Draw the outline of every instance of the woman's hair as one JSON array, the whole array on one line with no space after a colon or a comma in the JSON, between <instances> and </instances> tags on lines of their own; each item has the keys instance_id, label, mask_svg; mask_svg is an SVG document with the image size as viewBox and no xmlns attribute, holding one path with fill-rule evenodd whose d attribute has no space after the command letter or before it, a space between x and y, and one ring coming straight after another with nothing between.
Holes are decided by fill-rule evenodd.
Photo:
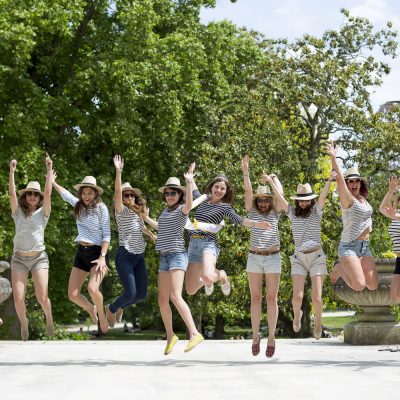
<instances>
[{"instance_id":1,"label":"woman's hair","mask_svg":"<svg viewBox=\"0 0 400 400\"><path fill-rule=\"evenodd\" d=\"M173 187L170 187L168 188L172 190L170 191L177 191L179 195L179 199L178 200L172 207L167 207L171 210L173 210L180 206L180 205L184 203L185 194L181 189ZM164 193L163 194L163 198L166 202L166 199Z\"/></svg>"},{"instance_id":2,"label":"woman's hair","mask_svg":"<svg viewBox=\"0 0 400 400\"><path fill-rule=\"evenodd\" d=\"M25 191L18 199L18 203L23 213L24 213L25 217L28 217L30 214L31 216L31 209L27 201L26 197L27 193ZM36 209L38 209L42 207L43 205L43 197L39 192L39 196L40 198L38 204L37 203Z\"/></svg>"},{"instance_id":3,"label":"woman's hair","mask_svg":"<svg viewBox=\"0 0 400 400\"><path fill-rule=\"evenodd\" d=\"M275 209L275 197L273 196L268 196L271 200L269 204L268 202L269 205L268 209L264 212L261 211L259 207L257 202L257 198L254 198L253 201L253 208L257 210L259 213L264 214L271 214Z\"/></svg>"},{"instance_id":4,"label":"woman's hair","mask_svg":"<svg viewBox=\"0 0 400 400\"><path fill-rule=\"evenodd\" d=\"M224 182L226 186L226 192L223 198L222 199L223 202L227 203L232 204L234 199L234 191L232 186L228 180L225 176L218 176L212 180L207 186L205 191L208 196L211 195L211 192L213 185L219 182Z\"/></svg>"},{"instance_id":5,"label":"woman's hair","mask_svg":"<svg viewBox=\"0 0 400 400\"><path fill-rule=\"evenodd\" d=\"M310 200L311 201L310 206L304 209L300 207L299 200L295 200L295 209L294 213L296 217L301 217L305 218L309 216L311 214L313 207L314 206L316 202L315 198Z\"/></svg>"},{"instance_id":6,"label":"woman's hair","mask_svg":"<svg viewBox=\"0 0 400 400\"><path fill-rule=\"evenodd\" d=\"M102 202L101 197L100 199L99 193L95 188L88 186L84 186L79 188L77 195L79 201L75 204L74 211L75 218L77 219L79 218L82 211L85 210L85 213L87 213L89 209L95 208L98 204ZM85 204L82 198L82 194L83 190L87 187L91 189L95 192L95 197L92 204L88 205Z\"/></svg>"},{"instance_id":7,"label":"woman's hair","mask_svg":"<svg viewBox=\"0 0 400 400\"><path fill-rule=\"evenodd\" d=\"M135 203L130 204L132 203L131 202L127 203L123 202L124 205L134 212L141 218L145 210L147 202L146 201L141 195L139 196L135 193L133 192L135 196ZM114 208L114 212L115 214L115 210Z\"/></svg>"},{"instance_id":8,"label":"woman's hair","mask_svg":"<svg viewBox=\"0 0 400 400\"><path fill-rule=\"evenodd\" d=\"M368 187L364 180L360 179L360 195L366 199L368 196ZM347 185L347 179L346 181L346 187Z\"/></svg>"}]
</instances>

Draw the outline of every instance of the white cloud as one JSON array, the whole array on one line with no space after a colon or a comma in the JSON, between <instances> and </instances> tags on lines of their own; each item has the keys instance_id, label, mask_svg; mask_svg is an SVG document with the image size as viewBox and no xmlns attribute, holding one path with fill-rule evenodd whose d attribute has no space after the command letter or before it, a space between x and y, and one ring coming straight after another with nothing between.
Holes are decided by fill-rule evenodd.
<instances>
[{"instance_id":1,"label":"white cloud","mask_svg":"<svg viewBox=\"0 0 400 400\"><path fill-rule=\"evenodd\" d=\"M291 18L295 17L298 18L301 10L301 1L299 0L287 0L282 2L281 6L275 10L276 13L281 14L287 17Z\"/></svg>"}]
</instances>

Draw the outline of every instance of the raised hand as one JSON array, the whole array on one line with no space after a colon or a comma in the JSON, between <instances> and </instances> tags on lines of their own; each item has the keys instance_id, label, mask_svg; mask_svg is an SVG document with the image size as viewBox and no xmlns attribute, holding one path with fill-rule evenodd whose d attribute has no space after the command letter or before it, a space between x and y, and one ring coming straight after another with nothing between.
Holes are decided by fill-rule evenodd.
<instances>
[{"instance_id":1,"label":"raised hand","mask_svg":"<svg viewBox=\"0 0 400 400\"><path fill-rule=\"evenodd\" d=\"M261 185L265 185L267 183L271 184L273 180L273 174L269 175L267 173L263 172L260 177L259 180L259 181Z\"/></svg>"},{"instance_id":2,"label":"raised hand","mask_svg":"<svg viewBox=\"0 0 400 400\"><path fill-rule=\"evenodd\" d=\"M195 175L194 171L195 167L195 162L191 163L188 169L188 172L184 173L184 177L187 183L192 182L193 182L194 177Z\"/></svg>"},{"instance_id":3,"label":"raised hand","mask_svg":"<svg viewBox=\"0 0 400 400\"><path fill-rule=\"evenodd\" d=\"M46 155L45 162L47 171L53 170L52 169L53 165L53 161L52 160L46 151Z\"/></svg>"},{"instance_id":4,"label":"raised hand","mask_svg":"<svg viewBox=\"0 0 400 400\"><path fill-rule=\"evenodd\" d=\"M57 175L56 171L53 169L53 177L52 184L56 183Z\"/></svg>"},{"instance_id":5,"label":"raised hand","mask_svg":"<svg viewBox=\"0 0 400 400\"><path fill-rule=\"evenodd\" d=\"M392 219L395 219L397 213L396 212L396 208L391 205L387 207L385 207L387 213L386 216Z\"/></svg>"},{"instance_id":6,"label":"raised hand","mask_svg":"<svg viewBox=\"0 0 400 400\"><path fill-rule=\"evenodd\" d=\"M243 174L244 175L248 175L249 173L249 156L247 155L245 155L242 160L241 162L241 166Z\"/></svg>"},{"instance_id":7,"label":"raised hand","mask_svg":"<svg viewBox=\"0 0 400 400\"><path fill-rule=\"evenodd\" d=\"M331 171L331 173L329 179L331 181L335 181L337 176L337 175L336 171Z\"/></svg>"},{"instance_id":8,"label":"raised hand","mask_svg":"<svg viewBox=\"0 0 400 400\"><path fill-rule=\"evenodd\" d=\"M122 159L120 155L115 155L113 159L116 170L121 171L123 170L124 162L123 157Z\"/></svg>"},{"instance_id":9,"label":"raised hand","mask_svg":"<svg viewBox=\"0 0 400 400\"><path fill-rule=\"evenodd\" d=\"M10 172L14 173L16 170L17 162L14 158L12 161L11 159L10 166Z\"/></svg>"},{"instance_id":10,"label":"raised hand","mask_svg":"<svg viewBox=\"0 0 400 400\"><path fill-rule=\"evenodd\" d=\"M400 178L397 178L393 176L389 178L389 187L388 192L393 193L395 193L398 189L400 185Z\"/></svg>"},{"instance_id":11,"label":"raised hand","mask_svg":"<svg viewBox=\"0 0 400 400\"><path fill-rule=\"evenodd\" d=\"M336 158L337 153L338 149L333 142L327 142L326 147L325 145L325 150L328 155L332 157Z\"/></svg>"}]
</instances>

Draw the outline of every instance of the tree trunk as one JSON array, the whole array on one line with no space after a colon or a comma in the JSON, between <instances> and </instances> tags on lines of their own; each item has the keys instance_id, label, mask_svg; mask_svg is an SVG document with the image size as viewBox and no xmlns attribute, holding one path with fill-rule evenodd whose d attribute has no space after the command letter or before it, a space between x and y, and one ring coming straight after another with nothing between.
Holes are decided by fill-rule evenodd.
<instances>
[{"instance_id":1,"label":"tree trunk","mask_svg":"<svg viewBox=\"0 0 400 400\"><path fill-rule=\"evenodd\" d=\"M215 339L222 339L224 331L224 319L223 315L219 314L217 314L215 320Z\"/></svg>"}]
</instances>

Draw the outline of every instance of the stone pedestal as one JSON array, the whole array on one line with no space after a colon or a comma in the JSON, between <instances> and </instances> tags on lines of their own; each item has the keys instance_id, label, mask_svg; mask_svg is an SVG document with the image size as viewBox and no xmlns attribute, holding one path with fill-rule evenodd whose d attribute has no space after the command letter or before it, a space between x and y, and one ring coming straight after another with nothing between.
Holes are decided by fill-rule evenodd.
<instances>
[{"instance_id":1,"label":"stone pedestal","mask_svg":"<svg viewBox=\"0 0 400 400\"><path fill-rule=\"evenodd\" d=\"M346 324L344 328L344 342L355 345L381 345L400 344L400 324L396 322L396 316L390 312L391 299L390 298L390 285L395 264L395 259L377 259L376 262L378 274L378 288L372 291L368 289L358 292L348 287L344 281L340 278L333 286L334 292L343 300L351 304L360 306L362 312L356 316L357 320Z\"/></svg>"}]
</instances>

